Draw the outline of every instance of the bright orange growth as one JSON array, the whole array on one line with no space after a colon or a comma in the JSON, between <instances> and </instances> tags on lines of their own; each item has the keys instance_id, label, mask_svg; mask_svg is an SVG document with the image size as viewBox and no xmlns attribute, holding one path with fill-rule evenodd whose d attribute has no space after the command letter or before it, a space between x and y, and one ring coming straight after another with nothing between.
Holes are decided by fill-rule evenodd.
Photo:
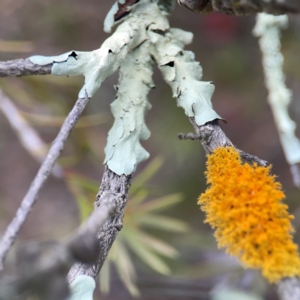
<instances>
[{"instance_id":1,"label":"bright orange growth","mask_svg":"<svg viewBox=\"0 0 300 300\"><path fill-rule=\"evenodd\" d=\"M297 245L293 243L291 234L293 230L290 221L293 217L288 214L286 205L280 202L285 196L281 189L281 185L274 180L275 176L269 175L270 167L251 166L247 164L243 164L237 151L233 147L217 148L208 158L206 175L209 186L206 192L199 197L198 203L207 215L206 221L215 229L215 234L219 247L225 247L228 253L237 257L247 267L262 269L262 274L271 282L276 282L285 277L300 276L300 262Z\"/></svg>"}]
</instances>

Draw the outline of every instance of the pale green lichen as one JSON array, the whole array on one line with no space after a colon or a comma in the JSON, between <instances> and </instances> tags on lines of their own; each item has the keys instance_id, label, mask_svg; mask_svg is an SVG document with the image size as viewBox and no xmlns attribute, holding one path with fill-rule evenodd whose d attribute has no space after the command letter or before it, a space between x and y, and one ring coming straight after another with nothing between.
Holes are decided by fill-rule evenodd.
<instances>
[{"instance_id":1,"label":"pale green lichen","mask_svg":"<svg viewBox=\"0 0 300 300\"><path fill-rule=\"evenodd\" d=\"M69 300L93 300L93 293L96 286L95 280L91 277L86 275L78 275L70 285L71 295L68 299Z\"/></svg>"},{"instance_id":2,"label":"pale green lichen","mask_svg":"<svg viewBox=\"0 0 300 300\"><path fill-rule=\"evenodd\" d=\"M150 89L154 87L152 80L152 66L153 62L149 53L149 43L145 42L142 46L128 54L126 61L121 65L119 83L117 87L118 92L115 100L111 105L112 112L114 116L115 120L113 127L109 132L107 145L104 150L106 155L105 162L109 168L119 175L124 174L128 175L135 171L137 164L149 157L149 153L143 149L139 141L149 139L150 133L144 122L145 113L151 106L147 99L147 95Z\"/></svg>"},{"instance_id":3,"label":"pale green lichen","mask_svg":"<svg viewBox=\"0 0 300 300\"><path fill-rule=\"evenodd\" d=\"M116 71L124 60L129 52L147 39L146 29L150 26L162 30L168 29L168 23L161 13L156 3L146 0L142 0L135 5L133 10L123 23L119 25L113 35L106 40L98 50L87 52L72 51L58 56L49 57L39 56L34 56L30 58L31 62L35 64L42 65L53 64L51 74L56 75L76 76L82 74L85 78L85 83L79 94L79 98L84 98L85 96L92 97L104 80Z\"/></svg>"},{"instance_id":4,"label":"pale green lichen","mask_svg":"<svg viewBox=\"0 0 300 300\"><path fill-rule=\"evenodd\" d=\"M150 37L152 41L156 43L155 50L153 54L159 65L165 79L172 89L173 93L173 97L177 98L177 104L184 109L187 116L195 118L196 123L200 126L210 121L217 119L222 119L212 108L211 98L214 91L214 85L210 82L206 82L200 81L202 77L202 69L199 63L195 61L194 55L192 52L183 50L184 45L189 44L192 40L192 34L179 29L171 29L163 36L153 32Z\"/></svg>"},{"instance_id":5,"label":"pale green lichen","mask_svg":"<svg viewBox=\"0 0 300 300\"><path fill-rule=\"evenodd\" d=\"M283 57L280 51L281 44L280 41L280 29L287 27L288 22L288 18L286 15L280 16L274 16L263 13L258 15L256 25L253 32L255 36L259 37L259 42L261 50L263 54L263 64L267 87L269 91L269 95L268 100L273 112L274 117L278 130L282 146L283 147L286 159L290 165L293 165L300 162L300 141L295 135L296 123L289 117L288 106L292 97L292 92L285 86L285 76L283 72Z\"/></svg>"}]
</instances>

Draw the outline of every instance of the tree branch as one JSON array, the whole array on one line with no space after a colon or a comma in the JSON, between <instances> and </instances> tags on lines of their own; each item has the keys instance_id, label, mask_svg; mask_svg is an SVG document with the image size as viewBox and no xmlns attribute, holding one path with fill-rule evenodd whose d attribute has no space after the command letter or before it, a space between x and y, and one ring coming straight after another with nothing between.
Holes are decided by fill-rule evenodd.
<instances>
[{"instance_id":1,"label":"tree branch","mask_svg":"<svg viewBox=\"0 0 300 300\"><path fill-rule=\"evenodd\" d=\"M94 280L98 275L98 274L117 235L122 228L122 221L127 200L128 191L131 183L131 175L118 175L105 166L105 170L100 188L95 205L97 207L102 207L103 204L110 205L109 203L117 203L115 211L101 228L97 235L97 242L99 246L98 259L96 263L92 265L90 265L78 262L73 265L68 275L68 281L71 282L79 275L86 275L92 277Z\"/></svg>"},{"instance_id":2,"label":"tree branch","mask_svg":"<svg viewBox=\"0 0 300 300\"><path fill-rule=\"evenodd\" d=\"M43 66L32 63L28 58L26 59L18 59L5 62L0 62L0 77L17 76L38 75L42 75L51 74L51 72L52 64L45 65Z\"/></svg>"},{"instance_id":3,"label":"tree branch","mask_svg":"<svg viewBox=\"0 0 300 300\"><path fill-rule=\"evenodd\" d=\"M300 282L299 278L287 278L280 281L277 286L277 291L281 300L299 300L300 298Z\"/></svg>"},{"instance_id":4,"label":"tree branch","mask_svg":"<svg viewBox=\"0 0 300 300\"><path fill-rule=\"evenodd\" d=\"M61 300L66 299L69 293L68 284L66 280L66 276L72 263L76 260L86 263L94 263L98 257L99 250L99 246L96 235L105 222L116 210L119 206L118 198L112 198L107 193L107 198L103 197L101 203L90 216L84 225L79 228L73 235L71 239L64 245L55 241L35 242L30 242L24 245L19 249L17 257L19 277L9 284L1 282L0 287L0 299L9 300L25 292L29 292L39 296L39 299L52 299Z\"/></svg>"},{"instance_id":5,"label":"tree branch","mask_svg":"<svg viewBox=\"0 0 300 300\"><path fill-rule=\"evenodd\" d=\"M21 204L14 218L7 228L1 241L0 246L0 269L3 269L3 263L10 248L13 244L18 234L26 219L37 199L38 194L52 170L55 163L63 149L65 143L72 129L73 129L82 113L89 100L87 96L84 98L78 99L73 108L67 117L51 147L47 156L41 166Z\"/></svg>"},{"instance_id":6,"label":"tree branch","mask_svg":"<svg viewBox=\"0 0 300 300\"><path fill-rule=\"evenodd\" d=\"M267 0L269 1L261 0L178 0L178 3L183 6L194 12L199 13L205 13L209 12L214 11L225 14L241 16L248 15L256 14L260 12L264 12L276 15L284 14L289 13L300 13L300 4L298 0Z\"/></svg>"},{"instance_id":7,"label":"tree branch","mask_svg":"<svg viewBox=\"0 0 300 300\"><path fill-rule=\"evenodd\" d=\"M293 179L295 186L300 188L298 163L300 163L300 141L295 134L296 128L296 124L290 117L288 107L292 99L292 91L288 89L285 83L285 75L283 71L283 64L284 58L280 50L281 46L280 37L281 33L281 29L286 28L288 24L288 18L286 15L282 16L276 16L265 14L259 14L253 32L253 34L259 38L259 43L262 54L263 65L265 77L265 83L269 93L268 97L268 101L271 108L283 150L287 161L290 166Z\"/></svg>"},{"instance_id":8,"label":"tree branch","mask_svg":"<svg viewBox=\"0 0 300 300\"><path fill-rule=\"evenodd\" d=\"M209 154L219 147L234 146L232 143L223 131L219 124L219 120L216 120L209 122L204 125L200 126L197 125L194 118L189 118L197 134L188 133L190 134L178 134L179 139L184 139L199 140L201 143L206 153ZM259 158L256 156L247 153L241 150L237 149L241 157L246 161L250 163L256 163L262 166L267 166L268 162Z\"/></svg>"}]
</instances>

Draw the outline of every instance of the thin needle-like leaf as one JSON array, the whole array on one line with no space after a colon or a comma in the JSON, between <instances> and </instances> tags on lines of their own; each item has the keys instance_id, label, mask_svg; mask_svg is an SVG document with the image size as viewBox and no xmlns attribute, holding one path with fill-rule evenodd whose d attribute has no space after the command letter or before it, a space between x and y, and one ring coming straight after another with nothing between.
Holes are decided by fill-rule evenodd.
<instances>
[{"instance_id":1,"label":"thin needle-like leaf","mask_svg":"<svg viewBox=\"0 0 300 300\"><path fill-rule=\"evenodd\" d=\"M134 195L148 180L154 176L156 172L160 169L163 163L163 159L159 156L158 156L152 160L147 166L135 179L135 180L132 185L131 188L129 195Z\"/></svg>"},{"instance_id":2,"label":"thin needle-like leaf","mask_svg":"<svg viewBox=\"0 0 300 300\"><path fill-rule=\"evenodd\" d=\"M172 218L168 217L151 214L147 214L143 216L139 219L140 223L146 226L163 230L177 232L184 232L188 231L189 227L185 222Z\"/></svg>"},{"instance_id":3,"label":"thin needle-like leaf","mask_svg":"<svg viewBox=\"0 0 300 300\"><path fill-rule=\"evenodd\" d=\"M126 241L134 253L146 264L152 269L159 273L166 275L170 275L170 270L167 264L158 256L144 244L143 243L139 243L137 239L132 235L127 232L126 233Z\"/></svg>"},{"instance_id":4,"label":"thin needle-like leaf","mask_svg":"<svg viewBox=\"0 0 300 300\"><path fill-rule=\"evenodd\" d=\"M130 230L137 240L141 241L140 242L145 244L150 248L156 252L160 254L169 257L174 258L179 255L178 254L177 250L170 245L164 242L163 241L153 237L137 229L133 229L131 228Z\"/></svg>"},{"instance_id":5,"label":"thin needle-like leaf","mask_svg":"<svg viewBox=\"0 0 300 300\"><path fill-rule=\"evenodd\" d=\"M122 281L133 297L134 296L139 296L140 294L137 287L135 283L136 278L136 274L134 266L129 254L124 244L123 243L119 243L118 250L118 254L117 259L115 263L117 271Z\"/></svg>"},{"instance_id":6,"label":"thin needle-like leaf","mask_svg":"<svg viewBox=\"0 0 300 300\"><path fill-rule=\"evenodd\" d=\"M147 202L147 203L140 205L138 210L137 212L138 214L143 213L147 213L155 211L160 211L170 207L182 201L183 200L182 195L177 193L178 194L174 194L159 198L155 200Z\"/></svg>"},{"instance_id":7,"label":"thin needle-like leaf","mask_svg":"<svg viewBox=\"0 0 300 300\"><path fill-rule=\"evenodd\" d=\"M110 261L108 258L104 263L101 269L101 271L99 275L100 287L101 292L105 294L108 294L110 290Z\"/></svg>"}]
</instances>

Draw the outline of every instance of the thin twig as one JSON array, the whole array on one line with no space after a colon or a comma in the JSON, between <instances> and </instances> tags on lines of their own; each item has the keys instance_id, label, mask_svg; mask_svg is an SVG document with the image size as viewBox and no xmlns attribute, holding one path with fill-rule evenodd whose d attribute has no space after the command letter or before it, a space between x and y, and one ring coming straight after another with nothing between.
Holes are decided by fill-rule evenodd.
<instances>
[{"instance_id":1,"label":"thin twig","mask_svg":"<svg viewBox=\"0 0 300 300\"><path fill-rule=\"evenodd\" d=\"M34 64L28 59L18 59L4 62L0 62L0 77L17 76L38 75L42 75L51 74L51 72L52 64L42 66Z\"/></svg>"},{"instance_id":2,"label":"thin twig","mask_svg":"<svg viewBox=\"0 0 300 300\"><path fill-rule=\"evenodd\" d=\"M189 118L194 127L196 134L190 133L186 134L180 134L177 136L181 139L199 140L201 143L206 153L208 154L212 153L215 149L219 147L234 146L232 143L223 131L219 124L218 120L211 121L202 126L198 126L193 118ZM256 163L262 166L267 166L268 162L259 158L256 156L247 153L241 150L237 149L241 157L246 161L250 163Z\"/></svg>"},{"instance_id":3,"label":"thin twig","mask_svg":"<svg viewBox=\"0 0 300 300\"><path fill-rule=\"evenodd\" d=\"M300 189L300 175L299 164L292 164L294 165L290 165L290 169L293 180L295 187L298 187L296 188Z\"/></svg>"},{"instance_id":4,"label":"thin twig","mask_svg":"<svg viewBox=\"0 0 300 300\"><path fill-rule=\"evenodd\" d=\"M22 115L9 97L0 90L0 110L6 117L9 123L13 129L16 133L21 144L24 148L37 162L41 163L46 156L48 151L48 147L39 135L39 133L29 125L25 118ZM56 164L52 170L52 174L57 178L61 178L63 173L62 169Z\"/></svg>"},{"instance_id":5,"label":"thin twig","mask_svg":"<svg viewBox=\"0 0 300 300\"><path fill-rule=\"evenodd\" d=\"M47 156L41 166L21 204L14 218L7 228L1 241L0 246L0 269L2 269L5 258L10 248L13 244L20 230L37 199L38 194L49 175L55 163L63 149L65 143L71 131L74 127L88 102L89 98L87 96L84 98L79 98L71 111L67 117L58 134L51 147Z\"/></svg>"}]
</instances>

